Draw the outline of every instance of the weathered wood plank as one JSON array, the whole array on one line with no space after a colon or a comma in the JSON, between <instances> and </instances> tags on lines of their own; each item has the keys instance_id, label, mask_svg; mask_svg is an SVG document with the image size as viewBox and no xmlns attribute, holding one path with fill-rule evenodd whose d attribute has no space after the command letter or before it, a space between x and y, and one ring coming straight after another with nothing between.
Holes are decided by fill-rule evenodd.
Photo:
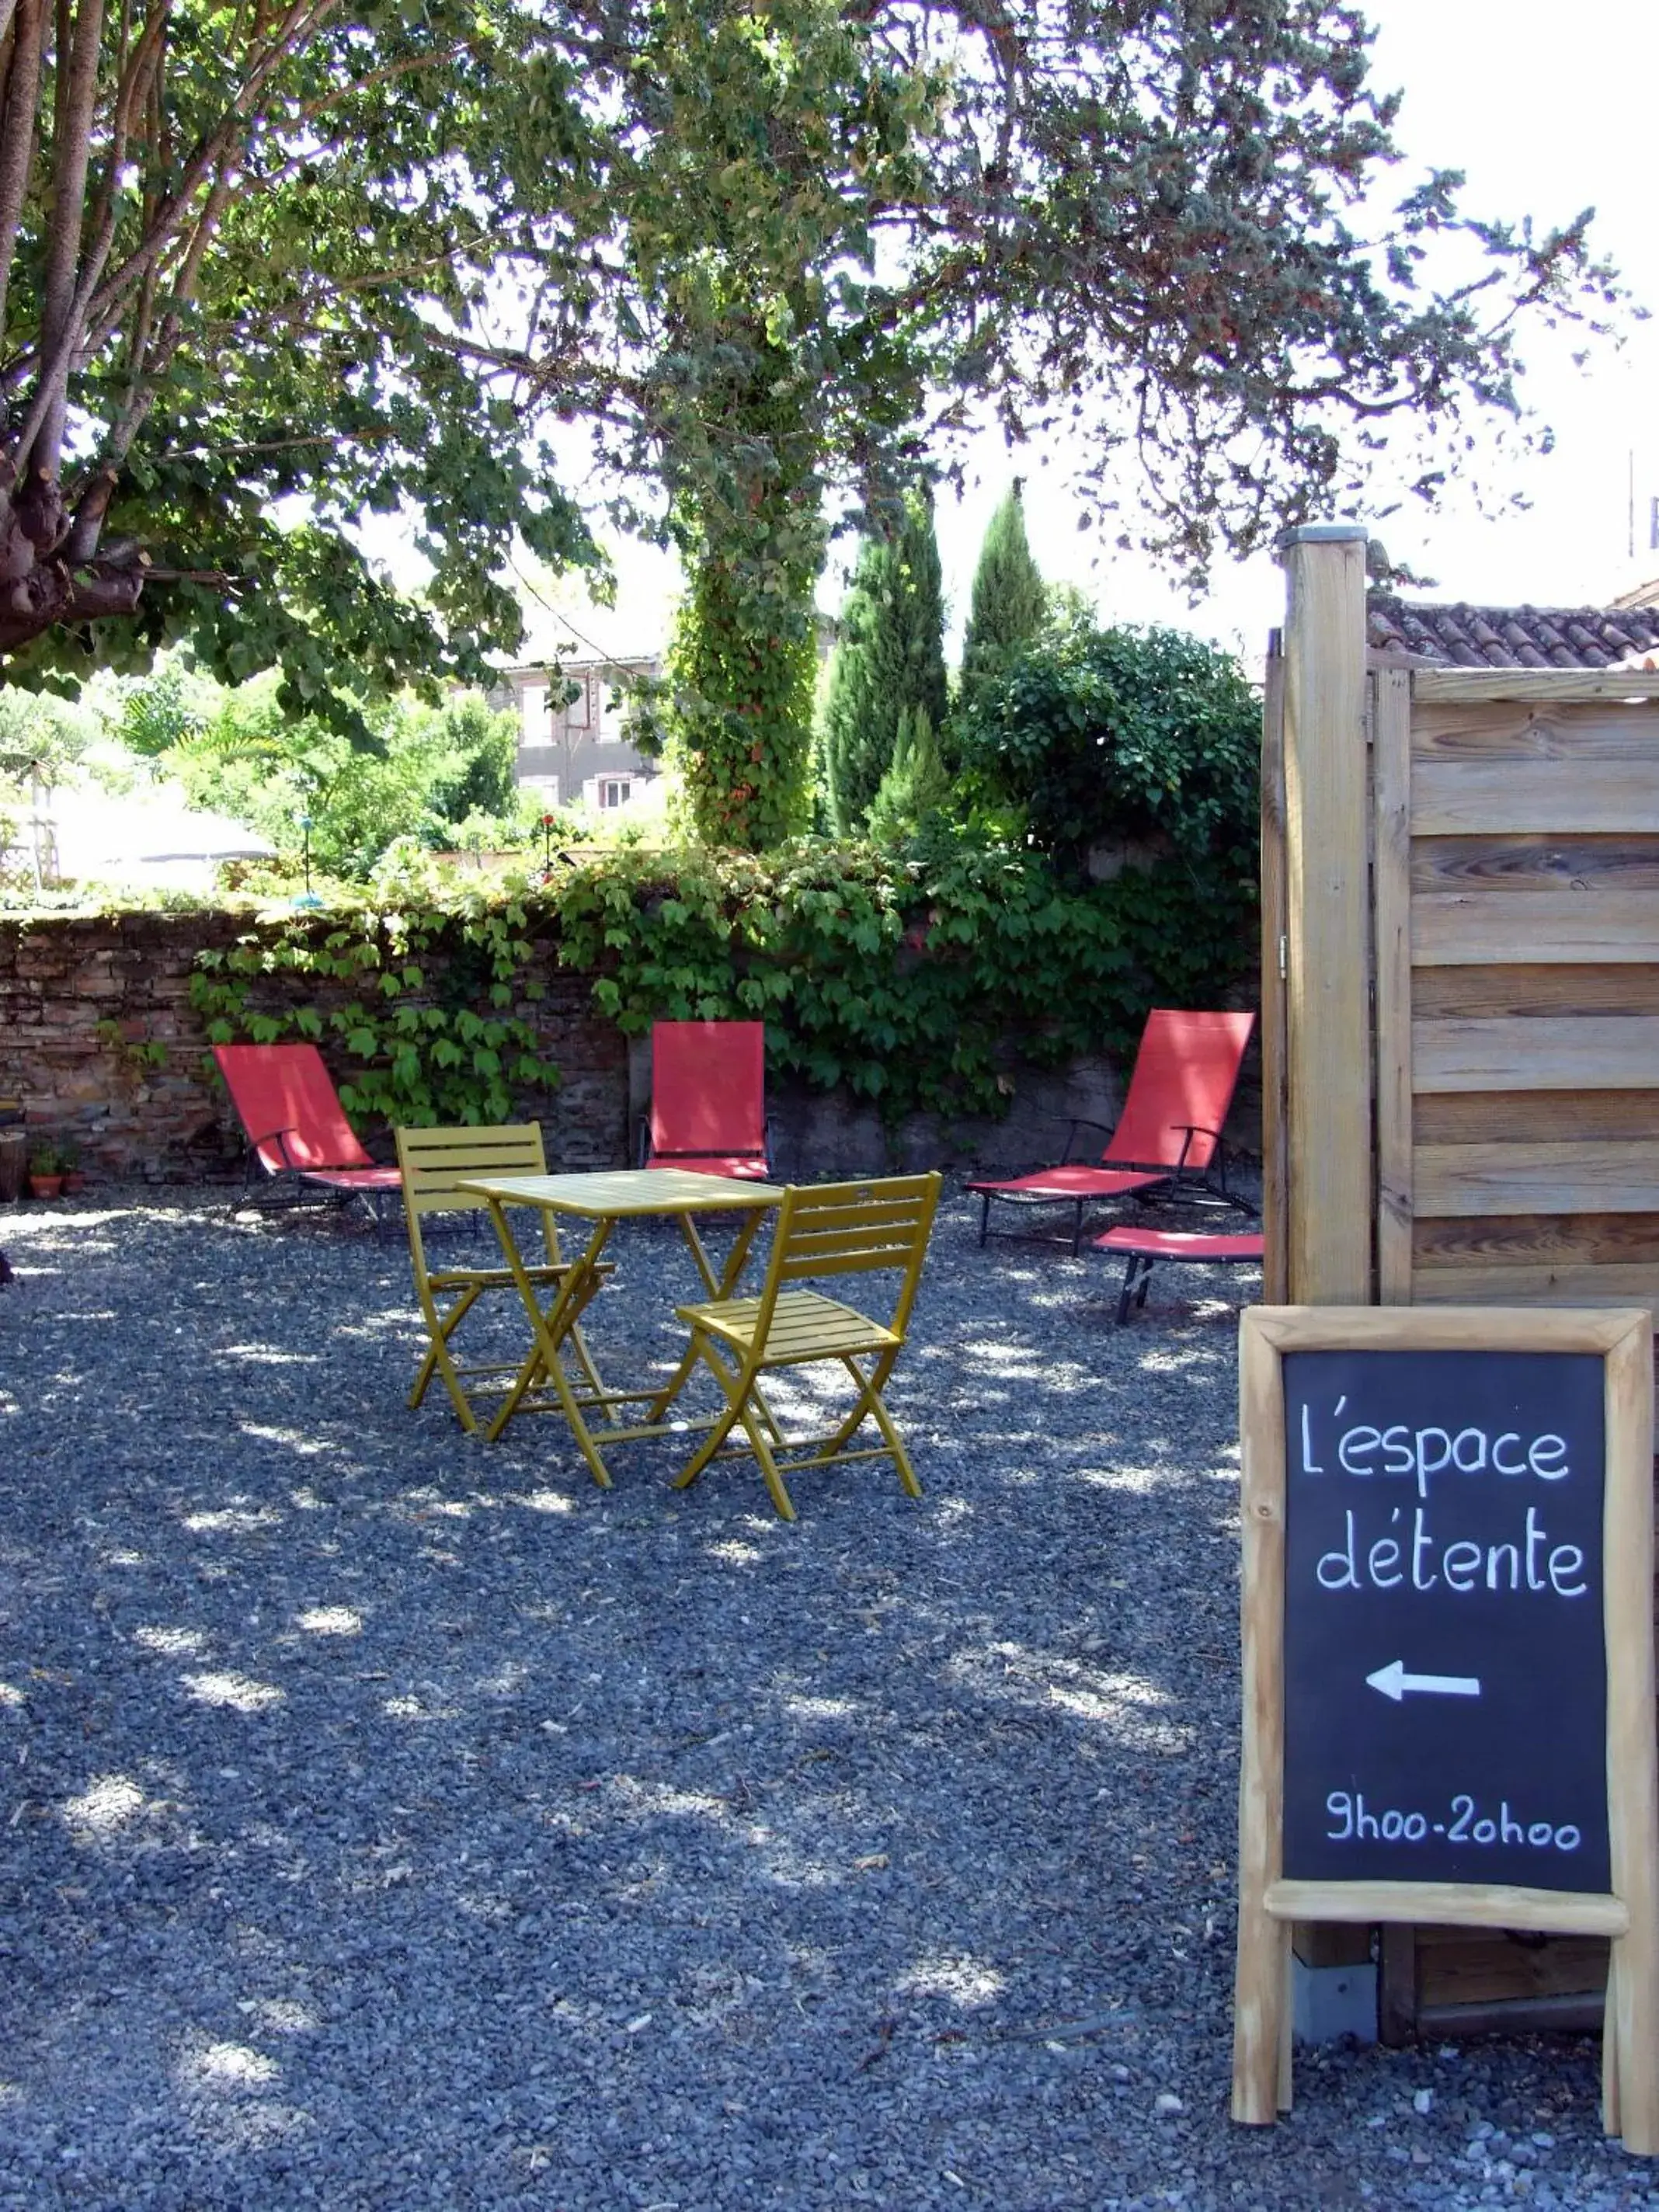
<instances>
[{"instance_id":1,"label":"weathered wood plank","mask_svg":"<svg viewBox=\"0 0 1659 2212\"><path fill-rule=\"evenodd\" d=\"M1538 1142L1546 1140L1644 1139L1659 1143L1659 1091L1643 1089L1565 1093L1540 1092L1419 1094L1413 1103L1414 1133L1418 1143Z\"/></svg>"},{"instance_id":2,"label":"weathered wood plank","mask_svg":"<svg viewBox=\"0 0 1659 2212\"><path fill-rule=\"evenodd\" d=\"M1321 1917L1362 1922L1419 1919L1452 1925L1543 1929L1574 1934L1620 1936L1626 1929L1630 1915L1617 1897L1473 1883L1410 1883L1380 1881L1336 1883L1283 1879L1268 1886L1266 1899L1267 1912L1279 1918Z\"/></svg>"},{"instance_id":3,"label":"weathered wood plank","mask_svg":"<svg viewBox=\"0 0 1659 2212\"><path fill-rule=\"evenodd\" d=\"M1659 892L1587 890L1532 893L1521 906L1512 893L1489 891L1419 896L1413 901L1412 923L1413 961L1420 966L1514 963L1518 957L1534 963L1650 963L1659 939Z\"/></svg>"},{"instance_id":4,"label":"weathered wood plank","mask_svg":"<svg viewBox=\"0 0 1659 2212\"><path fill-rule=\"evenodd\" d=\"M1419 1218L1449 1216L1659 1212L1659 1147L1641 1142L1564 1142L1417 1146L1413 1164L1415 1211Z\"/></svg>"},{"instance_id":5,"label":"weathered wood plank","mask_svg":"<svg viewBox=\"0 0 1659 2212\"><path fill-rule=\"evenodd\" d=\"M1510 760L1451 761L1420 758L1413 763L1412 824L1413 836L1627 834L1659 832L1659 761Z\"/></svg>"},{"instance_id":6,"label":"weathered wood plank","mask_svg":"<svg viewBox=\"0 0 1659 2212\"><path fill-rule=\"evenodd\" d=\"M1410 933L1411 692L1408 675L1395 667L1373 672L1374 927L1377 1141L1377 1261L1379 1296L1383 1304L1410 1303L1413 1188L1412 969Z\"/></svg>"},{"instance_id":7,"label":"weathered wood plank","mask_svg":"<svg viewBox=\"0 0 1659 2212\"><path fill-rule=\"evenodd\" d=\"M1531 1018L1548 1015L1652 1013L1659 1011L1659 965L1496 965L1422 968L1413 977L1411 998L1413 1012L1421 1017L1479 1018L1504 1016Z\"/></svg>"},{"instance_id":8,"label":"weathered wood plank","mask_svg":"<svg viewBox=\"0 0 1659 2212\"><path fill-rule=\"evenodd\" d=\"M1593 1267L1467 1267L1420 1272L1414 1279L1413 1297L1420 1305L1488 1304L1497 1306L1565 1305L1622 1307L1643 1305L1659 1317L1659 1263L1650 1267L1631 1266Z\"/></svg>"},{"instance_id":9,"label":"weathered wood plank","mask_svg":"<svg viewBox=\"0 0 1659 2212\"><path fill-rule=\"evenodd\" d=\"M1414 842L1412 856L1413 892L1423 894L1484 890L1531 895L1544 892L1601 893L1618 890L1659 890L1659 838L1632 836L1470 836L1422 838Z\"/></svg>"},{"instance_id":10,"label":"weathered wood plank","mask_svg":"<svg viewBox=\"0 0 1659 2212\"><path fill-rule=\"evenodd\" d=\"M1413 754L1421 759L1562 760L1570 758L1653 761L1659 753L1659 711L1652 702L1620 701L1558 705L1496 701L1460 706L1418 700L1413 708Z\"/></svg>"},{"instance_id":11,"label":"weathered wood plank","mask_svg":"<svg viewBox=\"0 0 1659 2212\"><path fill-rule=\"evenodd\" d=\"M1659 1213L1600 1213L1571 1216L1522 1214L1510 1216L1449 1217L1419 1219L1413 1226L1413 1261L1419 1273L1454 1267L1566 1267L1634 1266L1659 1267Z\"/></svg>"},{"instance_id":12,"label":"weathered wood plank","mask_svg":"<svg viewBox=\"0 0 1659 2212\"><path fill-rule=\"evenodd\" d=\"M1413 670L1413 699L1424 702L1477 703L1488 701L1516 701L1559 706L1581 702L1613 701L1650 701L1659 699L1659 672L1583 670L1539 672L1528 670L1425 667Z\"/></svg>"},{"instance_id":13,"label":"weathered wood plank","mask_svg":"<svg viewBox=\"0 0 1659 2212\"><path fill-rule=\"evenodd\" d=\"M1298 1301L1346 1304L1372 1297L1372 1129L1369 994L1369 802L1365 735L1365 538L1358 530L1345 537L1294 532L1284 550L1287 582L1284 725L1286 805L1287 1071L1291 1113L1288 1161L1290 1296Z\"/></svg>"},{"instance_id":14,"label":"weathered wood plank","mask_svg":"<svg viewBox=\"0 0 1659 2212\"><path fill-rule=\"evenodd\" d=\"M1413 1024L1413 1084L1417 1092L1468 1091L1587 1091L1659 1086L1659 1015L1420 1019Z\"/></svg>"}]
</instances>

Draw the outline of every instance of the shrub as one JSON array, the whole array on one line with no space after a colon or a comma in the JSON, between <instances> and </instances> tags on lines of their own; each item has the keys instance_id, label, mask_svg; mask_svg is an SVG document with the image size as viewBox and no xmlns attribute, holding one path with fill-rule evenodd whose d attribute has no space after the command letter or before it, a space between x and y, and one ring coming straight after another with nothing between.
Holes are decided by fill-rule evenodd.
<instances>
[{"instance_id":1,"label":"shrub","mask_svg":"<svg viewBox=\"0 0 1659 2212\"><path fill-rule=\"evenodd\" d=\"M1261 708L1235 660L1200 641L1169 629L1100 628L1073 612L988 678L963 716L960 734L963 764L986 801L1073 876L1084 872L1091 848L1109 839L1161 840L1191 865L1252 878L1257 830Z\"/></svg>"}]
</instances>

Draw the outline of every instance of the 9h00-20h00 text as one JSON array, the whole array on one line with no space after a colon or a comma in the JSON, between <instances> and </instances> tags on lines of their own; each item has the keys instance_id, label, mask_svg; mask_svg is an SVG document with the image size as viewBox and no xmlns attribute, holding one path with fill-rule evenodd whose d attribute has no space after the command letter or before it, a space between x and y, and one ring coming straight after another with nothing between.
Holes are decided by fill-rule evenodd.
<instances>
[{"instance_id":1,"label":"9h00-20h00 text","mask_svg":"<svg viewBox=\"0 0 1659 2212\"><path fill-rule=\"evenodd\" d=\"M1508 1801L1501 1799L1496 1816L1482 1812L1475 1797L1462 1792L1452 1796L1448 1818L1437 1820L1421 1811L1389 1808L1379 1813L1370 1809L1363 1793L1334 1790L1326 1796L1326 1811L1334 1825L1326 1831L1328 1839L1335 1843L1368 1841L1422 1843L1433 1837L1451 1844L1488 1847L1498 1844L1571 1852L1580 1847L1581 1830L1571 1823L1557 1825L1546 1820L1524 1822L1513 1814Z\"/></svg>"}]
</instances>

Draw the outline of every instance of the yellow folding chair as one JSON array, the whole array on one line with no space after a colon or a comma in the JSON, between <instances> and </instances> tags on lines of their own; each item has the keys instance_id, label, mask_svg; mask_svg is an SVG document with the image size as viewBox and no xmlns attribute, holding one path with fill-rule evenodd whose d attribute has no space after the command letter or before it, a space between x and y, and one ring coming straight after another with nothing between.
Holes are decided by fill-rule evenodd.
<instances>
[{"instance_id":1,"label":"yellow folding chair","mask_svg":"<svg viewBox=\"0 0 1659 2212\"><path fill-rule=\"evenodd\" d=\"M479 1210L480 1199L456 1188L464 1178L546 1172L540 1126L532 1123L486 1127L467 1127L396 1130L395 1134L416 1293L429 1335L429 1346L407 1402L418 1408L434 1374L441 1376L465 1431L476 1433L481 1425L465 1389L507 1391L523 1369L523 1361L460 1367L452 1355L451 1341L464 1318L483 1293L500 1290L520 1296L514 1273L507 1267L432 1269L428 1263L422 1228L423 1218L438 1212ZM543 1214L546 1261L526 1267L528 1281L541 1286L555 1285L570 1271L561 1259L551 1217ZM573 1329L568 1340L574 1361L592 1389L599 1387L579 1333Z\"/></svg>"},{"instance_id":2,"label":"yellow folding chair","mask_svg":"<svg viewBox=\"0 0 1659 2212\"><path fill-rule=\"evenodd\" d=\"M781 1516L796 1518L785 1478L805 1468L859 1459L891 1457L906 1493L919 1498L921 1487L880 1394L904 1343L942 1182L939 1173L787 1189L778 1215L766 1279L758 1296L680 1307L677 1314L691 1329L691 1340L680 1367L653 1408L653 1419L678 1392L699 1362L709 1369L726 1398L726 1410L674 1484L689 1486L739 1425ZM768 1371L824 1362L838 1363L851 1378L858 1395L850 1413L826 1435L789 1440L778 1432L761 1394L761 1379ZM789 1286L808 1279L877 1272L897 1273L901 1279L896 1302L884 1324L823 1293ZM848 1449L866 1418L875 1420L881 1443Z\"/></svg>"}]
</instances>

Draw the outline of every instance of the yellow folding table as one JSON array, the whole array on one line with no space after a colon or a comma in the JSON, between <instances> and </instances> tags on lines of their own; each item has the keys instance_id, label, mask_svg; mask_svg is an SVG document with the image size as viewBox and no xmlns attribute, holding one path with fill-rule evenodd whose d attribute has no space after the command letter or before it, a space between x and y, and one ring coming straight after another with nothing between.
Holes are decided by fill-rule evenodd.
<instances>
[{"instance_id":1,"label":"yellow folding table","mask_svg":"<svg viewBox=\"0 0 1659 2212\"><path fill-rule=\"evenodd\" d=\"M532 1349L486 1433L493 1440L520 1411L561 1409L598 1484L611 1486L601 1446L668 1433L689 1424L670 1423L663 1416L686 1379L689 1362L671 1379L634 1388L610 1388L602 1382L577 1327L602 1283L599 1260L618 1222L637 1218L675 1219L710 1297L723 1300L733 1293L761 1222L786 1196L782 1187L688 1170L664 1169L549 1175L511 1175L465 1179L456 1186L487 1206L534 1335ZM563 1272L545 1306L508 1218L510 1208L534 1208L542 1214L549 1250L560 1260ZM718 1272L693 1218L719 1212L738 1215L738 1235ZM556 1224L560 1216L591 1224L586 1246L578 1256L561 1254ZM630 1421L617 1418L631 1404L644 1407L644 1419ZM568 1343L576 1359L575 1376L568 1371L560 1352Z\"/></svg>"}]
</instances>

